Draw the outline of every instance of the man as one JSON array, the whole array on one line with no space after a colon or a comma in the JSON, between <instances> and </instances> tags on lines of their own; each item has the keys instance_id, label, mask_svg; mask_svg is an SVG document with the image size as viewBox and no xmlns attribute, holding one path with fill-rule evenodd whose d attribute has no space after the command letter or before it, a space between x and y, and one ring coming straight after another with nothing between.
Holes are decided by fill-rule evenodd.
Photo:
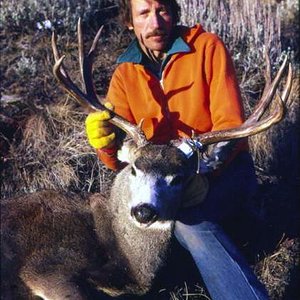
<instances>
[{"instance_id":1,"label":"man","mask_svg":"<svg viewBox=\"0 0 300 300\"><path fill-rule=\"evenodd\" d=\"M242 124L244 116L238 86L232 61L222 41L215 35L207 32L199 25L189 28L175 25L179 22L179 7L175 0L121 0L120 5L120 13L124 23L129 29L134 31L136 38L118 60L119 64L112 77L107 97L116 112L131 122L137 124L144 118L143 129L147 138L155 143L164 143L180 137L191 137L193 132L198 133L231 128ZM254 193L256 182L252 161L247 149L246 140L236 142L218 143L201 162L200 171L209 184L208 193L197 194L197 175L189 184L184 199L184 203L175 226L175 235L180 243L190 252L202 276L208 290L213 300L239 300L268 299L266 292L224 232L218 223L234 213L246 196ZM116 155L119 144L117 130L107 122L111 116L106 111L89 114L86 120L86 126L89 142L97 151L99 157L109 168L118 169L123 168Z\"/></svg>"}]
</instances>

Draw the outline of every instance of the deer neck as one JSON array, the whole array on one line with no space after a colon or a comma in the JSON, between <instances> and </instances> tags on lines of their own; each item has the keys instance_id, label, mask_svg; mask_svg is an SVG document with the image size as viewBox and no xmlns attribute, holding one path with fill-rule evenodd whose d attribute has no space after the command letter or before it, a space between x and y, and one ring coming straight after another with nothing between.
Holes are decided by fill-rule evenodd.
<instances>
[{"instance_id":1,"label":"deer neck","mask_svg":"<svg viewBox=\"0 0 300 300\"><path fill-rule=\"evenodd\" d=\"M173 221L166 221L163 223L154 223L148 227L138 226L130 214L130 210L125 198L127 199L131 197L129 189L124 183L127 179L127 172L123 170L117 177L114 186L112 187L110 203L112 209L115 213L112 219L112 229L116 236L117 243L120 250L127 260L130 268L138 282L141 286L149 288L158 270L163 264L168 251L171 240L174 223Z\"/></svg>"}]
</instances>

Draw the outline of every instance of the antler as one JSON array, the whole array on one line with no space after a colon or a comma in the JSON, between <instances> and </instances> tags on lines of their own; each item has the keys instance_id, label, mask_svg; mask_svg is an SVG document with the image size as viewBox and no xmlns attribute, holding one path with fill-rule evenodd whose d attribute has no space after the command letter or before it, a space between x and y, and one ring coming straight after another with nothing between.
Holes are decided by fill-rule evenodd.
<instances>
[{"instance_id":1,"label":"antler","mask_svg":"<svg viewBox=\"0 0 300 300\"><path fill-rule=\"evenodd\" d=\"M53 69L53 74L65 90L84 107L89 109L89 111L101 111L105 110L109 111L112 117L109 121L114 125L125 131L135 142L139 146L145 145L148 141L139 126L132 124L114 112L106 108L98 99L93 82L92 76L93 60L95 54L96 46L103 28L103 25L97 33L94 39L91 47L87 55L84 54L83 36L82 31L81 19L79 19L77 28L78 38L79 63L85 91L83 91L72 81L63 65L63 61L66 55L60 56L56 43L56 36L54 31L52 35L52 46L55 62Z\"/></svg>"},{"instance_id":2,"label":"antler","mask_svg":"<svg viewBox=\"0 0 300 300\"><path fill-rule=\"evenodd\" d=\"M271 77L270 62L268 56L267 57L266 85L262 97L247 120L239 127L226 130L214 131L193 136L192 139L198 141L203 146L219 142L251 136L263 131L282 120L284 113L284 106L286 105L292 86L292 67L290 63L288 64L288 58L286 56L273 81L271 81ZM280 96L278 92L276 93L279 84L288 65L288 70L289 69L285 86L281 96ZM277 101L275 109L271 113L270 115L265 118L261 119L266 110L270 105L274 97L275 93L277 94L275 100Z\"/></svg>"}]
</instances>

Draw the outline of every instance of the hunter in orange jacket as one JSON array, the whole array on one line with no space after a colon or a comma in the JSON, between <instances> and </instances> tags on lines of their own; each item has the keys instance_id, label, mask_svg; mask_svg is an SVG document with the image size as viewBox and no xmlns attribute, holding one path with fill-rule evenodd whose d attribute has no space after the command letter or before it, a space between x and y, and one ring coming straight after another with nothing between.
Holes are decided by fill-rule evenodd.
<instances>
[{"instance_id":1,"label":"hunter in orange jacket","mask_svg":"<svg viewBox=\"0 0 300 300\"><path fill-rule=\"evenodd\" d=\"M133 41L125 52L118 59L119 64L113 75L107 96L107 100L113 104L116 113L133 123L137 124L144 119L142 128L147 138L155 143L166 143L171 140L180 137L191 137L193 130L196 134L205 132L231 128L241 125L244 119L243 108L234 68L231 58L222 41L214 34L205 32L201 25L197 25L191 28L180 26L176 27L172 44L159 72L151 71L151 65L140 49L137 40ZM116 156L116 148L107 150L98 150L98 156L107 166L113 169L118 169L119 165ZM237 151L247 148L245 143L241 143Z\"/></svg>"},{"instance_id":2,"label":"hunter in orange jacket","mask_svg":"<svg viewBox=\"0 0 300 300\"><path fill-rule=\"evenodd\" d=\"M175 25L179 23L180 8L176 0L119 0L120 16L125 26L134 32L136 38L118 60L119 64L113 75L106 99L114 106L115 112L134 124L139 124L143 119L142 128L147 138L154 143L167 143L171 140L181 137L191 137L193 133L197 134L240 126L244 120L241 98L232 61L223 43L216 35L205 32L199 24L191 28ZM254 194L257 187L254 165L250 154L243 150L248 147L245 139L216 143L199 156L194 147L188 146L189 142L184 139L178 148L185 154L193 174L184 180L180 207L175 218L174 235L177 240L191 255L200 273L211 298L215 300L230 299L268 300L267 293L221 227L221 222L237 215L245 205L245 201ZM97 151L101 159L110 168L119 169L123 166L117 159L118 142L122 137L118 135L118 131L109 123L110 113L106 111L90 113L86 120L87 135L90 143ZM128 180L134 182L139 191L137 201L131 190L128 201L146 210L143 214L152 209L154 200L169 201L162 196L165 192L169 195L170 188L160 190L160 183L149 184L147 178L151 177L141 171L139 176L134 172L128 175ZM157 174L157 181L166 182L166 178ZM145 197L150 201L139 200ZM158 218L166 219L158 214Z\"/></svg>"}]
</instances>

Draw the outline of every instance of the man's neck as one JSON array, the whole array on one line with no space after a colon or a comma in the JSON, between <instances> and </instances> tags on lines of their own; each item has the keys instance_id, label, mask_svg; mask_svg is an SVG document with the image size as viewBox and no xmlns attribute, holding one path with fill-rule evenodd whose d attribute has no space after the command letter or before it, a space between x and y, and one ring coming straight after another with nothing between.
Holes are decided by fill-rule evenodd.
<instances>
[{"instance_id":1,"label":"man's neck","mask_svg":"<svg viewBox=\"0 0 300 300\"><path fill-rule=\"evenodd\" d=\"M160 51L154 51L148 48L143 45L140 45L141 48L143 52L147 57L153 64L158 64L160 65L162 61L166 58L167 54L167 50L166 52Z\"/></svg>"},{"instance_id":2,"label":"man's neck","mask_svg":"<svg viewBox=\"0 0 300 300\"><path fill-rule=\"evenodd\" d=\"M141 64L153 74L158 78L161 79L163 70L167 63L171 57L171 56L167 54L164 58L165 59L155 61L151 60L148 56L143 53L143 56Z\"/></svg>"}]
</instances>

